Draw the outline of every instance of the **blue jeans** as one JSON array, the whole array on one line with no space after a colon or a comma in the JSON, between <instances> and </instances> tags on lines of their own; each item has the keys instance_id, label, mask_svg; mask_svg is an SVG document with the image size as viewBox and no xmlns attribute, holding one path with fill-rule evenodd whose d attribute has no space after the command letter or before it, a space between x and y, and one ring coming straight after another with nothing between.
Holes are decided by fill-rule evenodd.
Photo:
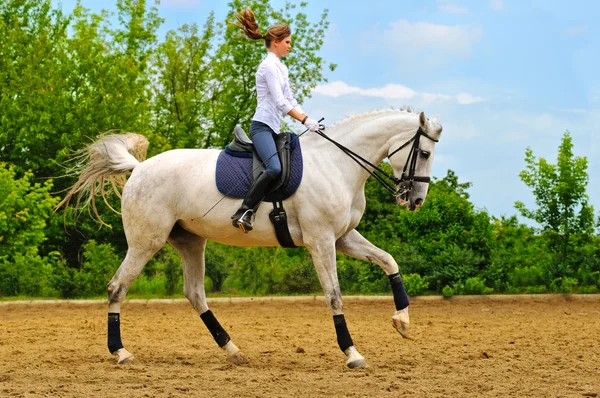
<instances>
[{"instance_id":1,"label":"blue jeans","mask_svg":"<svg viewBox=\"0 0 600 398\"><path fill-rule=\"evenodd\" d=\"M267 124L252 120L250 128L250 137L259 156L264 163L268 175L273 178L277 177L281 172L281 166L274 139L276 135L273 131Z\"/></svg>"}]
</instances>

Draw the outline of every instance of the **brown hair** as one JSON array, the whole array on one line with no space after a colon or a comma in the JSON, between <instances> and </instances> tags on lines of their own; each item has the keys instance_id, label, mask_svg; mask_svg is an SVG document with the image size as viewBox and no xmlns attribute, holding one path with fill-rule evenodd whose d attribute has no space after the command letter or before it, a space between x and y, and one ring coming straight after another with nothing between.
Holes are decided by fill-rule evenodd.
<instances>
[{"instance_id":1,"label":"brown hair","mask_svg":"<svg viewBox=\"0 0 600 398\"><path fill-rule=\"evenodd\" d=\"M278 23L269 27L266 34L262 35L257 24L254 13L249 7L241 10L234 15L241 25L238 25L230 22L230 24L242 30L248 38L255 40L263 39L265 42L265 46L268 48L273 40L282 40L291 35L291 31L288 25L283 23Z\"/></svg>"}]
</instances>

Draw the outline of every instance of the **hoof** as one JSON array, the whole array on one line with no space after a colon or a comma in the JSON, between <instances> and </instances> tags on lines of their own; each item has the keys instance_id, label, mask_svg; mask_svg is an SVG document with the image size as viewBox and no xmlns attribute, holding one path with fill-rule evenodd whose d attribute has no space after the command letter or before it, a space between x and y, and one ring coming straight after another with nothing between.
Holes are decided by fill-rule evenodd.
<instances>
[{"instance_id":1,"label":"hoof","mask_svg":"<svg viewBox=\"0 0 600 398\"><path fill-rule=\"evenodd\" d=\"M403 338L410 338L409 330L410 324L408 312L408 308L404 309L396 312L392 318L392 323L395 329L400 333Z\"/></svg>"},{"instance_id":2,"label":"hoof","mask_svg":"<svg viewBox=\"0 0 600 398\"><path fill-rule=\"evenodd\" d=\"M357 369L364 368L367 366L364 357L356 350L354 346L350 346L345 352L348 358L346 364L348 368Z\"/></svg>"},{"instance_id":3,"label":"hoof","mask_svg":"<svg viewBox=\"0 0 600 398\"><path fill-rule=\"evenodd\" d=\"M232 363L237 366L249 363L248 361L242 352L233 342L229 341L222 349L228 353L228 362Z\"/></svg>"},{"instance_id":4,"label":"hoof","mask_svg":"<svg viewBox=\"0 0 600 398\"><path fill-rule=\"evenodd\" d=\"M134 356L124 348L121 348L114 353L117 357L117 364L120 365L127 365L132 363L134 359Z\"/></svg>"},{"instance_id":5,"label":"hoof","mask_svg":"<svg viewBox=\"0 0 600 398\"><path fill-rule=\"evenodd\" d=\"M249 362L248 361L244 355L241 351L241 350L229 356L228 361L232 363L237 366L246 364Z\"/></svg>"},{"instance_id":6,"label":"hoof","mask_svg":"<svg viewBox=\"0 0 600 398\"><path fill-rule=\"evenodd\" d=\"M348 360L346 363L347 367L353 369L359 369L366 368L366 362L364 358L359 358L361 359L353 360L354 361Z\"/></svg>"}]
</instances>

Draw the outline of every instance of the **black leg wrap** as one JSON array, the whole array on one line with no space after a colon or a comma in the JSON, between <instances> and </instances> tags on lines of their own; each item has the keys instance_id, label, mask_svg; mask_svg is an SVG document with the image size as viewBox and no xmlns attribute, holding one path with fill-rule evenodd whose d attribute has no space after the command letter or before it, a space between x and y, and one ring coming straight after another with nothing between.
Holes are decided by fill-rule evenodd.
<instances>
[{"instance_id":1,"label":"black leg wrap","mask_svg":"<svg viewBox=\"0 0 600 398\"><path fill-rule=\"evenodd\" d=\"M409 306L409 299L404 287L401 275L399 273L395 273L388 276L390 280L392 288L396 310L401 310Z\"/></svg>"},{"instance_id":2,"label":"black leg wrap","mask_svg":"<svg viewBox=\"0 0 600 398\"><path fill-rule=\"evenodd\" d=\"M354 345L346 324L345 318L343 314L338 315L334 315L333 318L337 336L338 344L343 353L346 349Z\"/></svg>"},{"instance_id":3,"label":"black leg wrap","mask_svg":"<svg viewBox=\"0 0 600 398\"><path fill-rule=\"evenodd\" d=\"M202 314L200 316L203 321L217 343L221 348L225 346L230 340L228 333L224 330L210 309Z\"/></svg>"},{"instance_id":4,"label":"black leg wrap","mask_svg":"<svg viewBox=\"0 0 600 398\"><path fill-rule=\"evenodd\" d=\"M120 313L108 313L108 348L111 354L124 347L121 340L120 331Z\"/></svg>"}]
</instances>

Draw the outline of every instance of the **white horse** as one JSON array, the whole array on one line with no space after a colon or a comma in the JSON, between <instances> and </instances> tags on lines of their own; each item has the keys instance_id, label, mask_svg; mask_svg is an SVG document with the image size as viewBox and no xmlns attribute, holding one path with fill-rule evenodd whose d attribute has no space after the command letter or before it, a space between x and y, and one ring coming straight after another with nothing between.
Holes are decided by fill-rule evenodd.
<instances>
[{"instance_id":1,"label":"white horse","mask_svg":"<svg viewBox=\"0 0 600 398\"><path fill-rule=\"evenodd\" d=\"M223 198L215 185L215 168L220 149L178 149L165 152L144 161L148 142L141 134L106 135L86 148L87 166L61 204L68 203L73 195L87 194L84 203L93 204L94 195L106 193L105 187L116 178L124 183L124 174L132 172L123 189L121 211L128 247L126 256L108 285L108 346L120 364L129 363L134 356L122 346L120 334L120 307L128 289L154 254L168 242L175 247L182 258L185 294L221 348L227 352L229 360L237 364L245 363L246 359L208 308L204 285L205 266L204 251L207 240L238 246L279 246L274 229L268 218L271 207L263 204L257 212L253 231L247 234L232 226L230 217L239 207L241 199ZM336 251L352 257L378 264L390 277L397 309L392 318L394 327L405 337L409 326L408 303L397 264L390 254L373 245L355 230L365 210L364 186L370 174L333 143L316 134L307 134L301 137L304 167L303 181L296 192L283 202L288 216L289 229L295 245L306 247L310 253L330 310L333 316L339 345L347 358L347 367L366 367L366 361L355 348L345 323L336 266ZM412 211L422 205L426 197L435 144L443 131L436 115L429 119L409 108L398 110L387 109L352 117L328 127L325 134L376 166L393 153L389 160L394 172L393 182L401 188L395 200ZM410 173L410 178L399 178Z\"/></svg>"}]
</instances>

